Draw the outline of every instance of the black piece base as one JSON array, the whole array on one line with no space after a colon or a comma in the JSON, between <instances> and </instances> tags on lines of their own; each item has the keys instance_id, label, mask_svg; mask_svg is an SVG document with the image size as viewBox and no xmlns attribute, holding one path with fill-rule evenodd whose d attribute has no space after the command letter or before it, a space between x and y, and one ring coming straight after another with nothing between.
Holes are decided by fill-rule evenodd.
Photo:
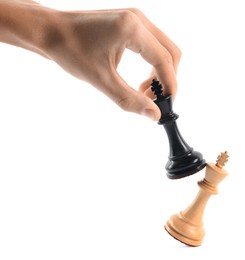
<instances>
[{"instance_id":1,"label":"black piece base","mask_svg":"<svg viewBox=\"0 0 245 260\"><path fill-rule=\"evenodd\" d=\"M186 177L194 174L200 171L206 166L206 162L202 157L202 156L199 152L195 151L192 150L181 158L176 158L176 160L173 159L168 161L165 168L167 171L167 177L170 179L178 179Z\"/></svg>"}]
</instances>

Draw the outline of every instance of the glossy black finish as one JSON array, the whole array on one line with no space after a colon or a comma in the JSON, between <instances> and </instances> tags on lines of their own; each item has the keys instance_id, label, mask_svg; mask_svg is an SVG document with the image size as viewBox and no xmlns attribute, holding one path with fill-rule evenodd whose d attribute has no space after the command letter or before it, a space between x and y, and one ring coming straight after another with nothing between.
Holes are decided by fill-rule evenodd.
<instances>
[{"instance_id":1,"label":"glossy black finish","mask_svg":"<svg viewBox=\"0 0 245 260\"><path fill-rule=\"evenodd\" d=\"M155 102L161 111L161 117L158 123L163 125L168 137L169 143L169 159L165 166L167 173L167 177L171 179L177 179L185 177L193 174L203 169L207 165L201 153L193 150L193 148L188 145L181 135L178 128L176 121L179 116L172 111L172 99L171 95L163 96L162 91L162 87L157 80L153 80L152 85L152 90L156 96Z\"/></svg>"}]
</instances>

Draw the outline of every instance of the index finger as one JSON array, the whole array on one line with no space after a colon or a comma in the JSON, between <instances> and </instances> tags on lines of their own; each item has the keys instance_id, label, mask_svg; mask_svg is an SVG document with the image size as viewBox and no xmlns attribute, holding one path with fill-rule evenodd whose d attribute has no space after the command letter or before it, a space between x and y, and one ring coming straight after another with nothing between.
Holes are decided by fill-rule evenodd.
<instances>
[{"instance_id":1,"label":"index finger","mask_svg":"<svg viewBox=\"0 0 245 260\"><path fill-rule=\"evenodd\" d=\"M164 88L164 94L170 94L174 97L176 96L177 88L177 83L175 70L172 57L170 53L156 38L152 33L143 26L143 24L139 24L134 33L129 39L126 47L131 50L137 53L140 53L143 59L144 59L150 64L154 67L156 75L158 79L162 84Z\"/></svg>"},{"instance_id":2,"label":"index finger","mask_svg":"<svg viewBox=\"0 0 245 260\"><path fill-rule=\"evenodd\" d=\"M142 23L156 38L168 51L171 55L173 60L173 65L176 73L177 73L177 69L181 56L181 51L173 41L163 32L145 16L139 9L135 8L131 8L130 11L134 13L140 20Z\"/></svg>"}]
</instances>

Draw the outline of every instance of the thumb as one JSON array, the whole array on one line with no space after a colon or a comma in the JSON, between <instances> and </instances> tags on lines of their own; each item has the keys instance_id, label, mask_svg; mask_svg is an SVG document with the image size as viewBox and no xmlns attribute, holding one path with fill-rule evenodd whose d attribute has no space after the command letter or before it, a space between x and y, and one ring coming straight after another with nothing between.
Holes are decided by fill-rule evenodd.
<instances>
[{"instance_id":1,"label":"thumb","mask_svg":"<svg viewBox=\"0 0 245 260\"><path fill-rule=\"evenodd\" d=\"M117 99L118 99L117 104L124 110L129 112L133 112L147 117L155 121L159 120L161 116L161 113L159 109L155 103L148 97L141 93L131 88L129 88L126 93L122 96L118 96Z\"/></svg>"},{"instance_id":2,"label":"thumb","mask_svg":"<svg viewBox=\"0 0 245 260\"><path fill-rule=\"evenodd\" d=\"M153 100L148 97L142 93L129 86L121 77L117 72L117 71L114 72L110 80L110 86L107 85L107 91L109 91L107 94L119 107L125 111L129 112L133 112L147 117L151 119L152 120L156 121L160 119L161 115L160 109L158 107L153 101Z\"/></svg>"}]
</instances>

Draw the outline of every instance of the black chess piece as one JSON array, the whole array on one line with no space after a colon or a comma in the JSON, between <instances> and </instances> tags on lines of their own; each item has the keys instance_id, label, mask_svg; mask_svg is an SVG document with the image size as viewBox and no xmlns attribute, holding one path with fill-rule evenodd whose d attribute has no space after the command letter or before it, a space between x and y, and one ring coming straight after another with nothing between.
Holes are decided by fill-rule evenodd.
<instances>
[{"instance_id":1,"label":"black chess piece","mask_svg":"<svg viewBox=\"0 0 245 260\"><path fill-rule=\"evenodd\" d=\"M151 88L156 97L154 101L159 108L161 112L161 117L158 124L163 125L168 137L170 150L168 159L169 159L165 166L167 173L167 177L171 179L177 179L189 176L203 169L207 165L201 153L193 150L186 142L181 135L177 126L176 119L178 119L178 115L172 111L172 96L170 95L164 96L163 93L162 87L159 81L153 79L151 86Z\"/></svg>"}]
</instances>

